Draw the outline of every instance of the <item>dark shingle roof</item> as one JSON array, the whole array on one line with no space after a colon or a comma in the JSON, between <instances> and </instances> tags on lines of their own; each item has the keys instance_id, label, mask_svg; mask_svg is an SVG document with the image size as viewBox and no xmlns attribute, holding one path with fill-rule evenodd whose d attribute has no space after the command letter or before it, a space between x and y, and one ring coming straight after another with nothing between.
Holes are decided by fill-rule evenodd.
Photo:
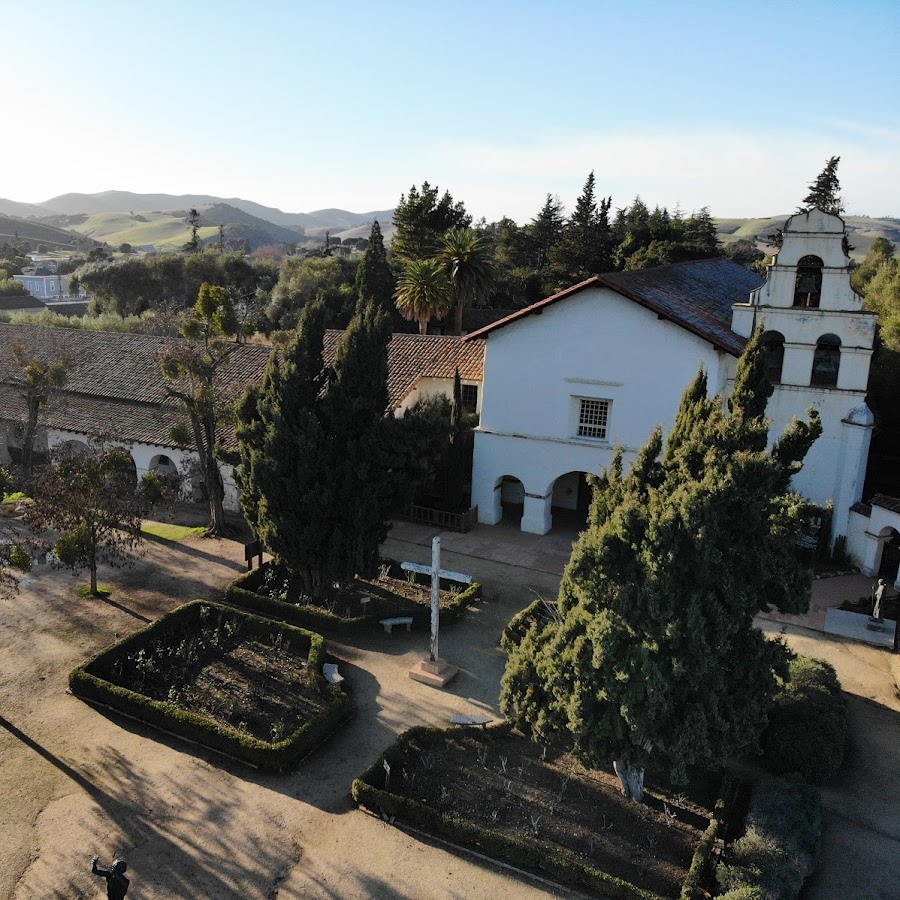
<instances>
[{"instance_id":1,"label":"dark shingle roof","mask_svg":"<svg viewBox=\"0 0 900 900\"><path fill-rule=\"evenodd\" d=\"M17 295L0 297L0 311L15 311L27 309L42 310L46 309L45 304L37 298L29 294L30 295Z\"/></svg>"},{"instance_id":2,"label":"dark shingle roof","mask_svg":"<svg viewBox=\"0 0 900 900\"><path fill-rule=\"evenodd\" d=\"M537 303L467 336L465 340L482 338L497 329L591 287L606 287L634 301L730 353L740 356L747 340L731 331L731 308L734 303L748 302L750 292L764 282L760 276L727 259L688 262L648 269L611 273L594 277Z\"/></svg>"}]
</instances>

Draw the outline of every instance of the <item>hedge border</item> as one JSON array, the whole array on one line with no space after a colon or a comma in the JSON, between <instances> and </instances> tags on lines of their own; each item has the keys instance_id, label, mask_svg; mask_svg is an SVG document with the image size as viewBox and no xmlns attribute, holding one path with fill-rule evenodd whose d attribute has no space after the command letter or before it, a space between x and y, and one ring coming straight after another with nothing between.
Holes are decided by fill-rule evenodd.
<instances>
[{"instance_id":1,"label":"hedge border","mask_svg":"<svg viewBox=\"0 0 900 900\"><path fill-rule=\"evenodd\" d=\"M408 745L415 740L428 747L445 740L448 735L463 732L482 740L488 735L507 732L512 728L508 722L488 727L467 727L451 730L418 726L406 731L359 776L353 781L351 792L355 802L372 810L379 810L427 833L434 834L524 870L537 869L565 885L588 888L607 900L663 900L659 896L592 867L582 864L558 854L548 853L545 848L525 838L513 837L483 828L465 820L445 815L420 802L377 788L376 784L384 780L384 761L397 766Z\"/></svg>"},{"instance_id":2,"label":"hedge border","mask_svg":"<svg viewBox=\"0 0 900 900\"><path fill-rule=\"evenodd\" d=\"M342 617L328 612L267 597L244 585L260 577L259 573L267 564L244 574L228 585L225 595L226 602L242 610L275 618L302 627L343 632L356 632L364 629L371 623L384 617L384 613L355 617ZM440 625L448 625L460 619L467 608L482 596L482 585L474 581L467 589L457 594L450 606L442 607L440 611ZM416 610L412 613L414 624L421 627L430 626L430 607L423 605L421 611ZM391 577L405 577L398 561L384 558L383 563L388 564ZM406 607L398 609L398 614L408 614Z\"/></svg>"},{"instance_id":3,"label":"hedge border","mask_svg":"<svg viewBox=\"0 0 900 900\"><path fill-rule=\"evenodd\" d=\"M146 627L94 655L69 674L69 685L73 694L86 701L99 703L211 750L219 752L262 768L282 771L296 764L349 718L353 712L352 701L336 686L327 684L320 671L326 657L325 642L321 635L280 622L210 601L196 600L182 606ZM118 686L95 674L97 667L110 665L123 654L149 646L153 641L166 638L173 625L198 617L203 606L229 616L240 616L254 632L274 630L308 642L307 668L323 691L332 700L324 711L281 741L270 743L219 724L207 717L181 709L174 703L155 700L137 692Z\"/></svg>"}]
</instances>

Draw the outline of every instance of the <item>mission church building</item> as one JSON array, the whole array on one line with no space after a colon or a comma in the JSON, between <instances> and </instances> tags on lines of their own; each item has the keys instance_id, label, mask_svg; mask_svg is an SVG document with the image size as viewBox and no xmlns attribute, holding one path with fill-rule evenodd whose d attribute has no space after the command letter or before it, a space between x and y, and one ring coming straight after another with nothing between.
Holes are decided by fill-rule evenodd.
<instances>
[{"instance_id":1,"label":"mission church building","mask_svg":"<svg viewBox=\"0 0 900 900\"><path fill-rule=\"evenodd\" d=\"M824 429L792 486L816 503L834 505L832 535L847 534L850 507L861 498L873 420L865 400L876 320L851 288L843 219L815 209L792 216L785 225L782 246L765 280L727 259L706 260L594 277L470 334L467 339L485 339L484 382L480 425L475 434L472 503L478 506L480 523L495 524L506 514L521 515L521 530L547 534L561 510L586 510L590 496L583 476L608 467L618 446L631 461L657 424L672 428L683 390L703 366L711 393L729 395L739 357L758 322L764 329L775 392L768 402L772 441L794 417L804 417L809 406L818 409Z\"/></svg>"}]
</instances>

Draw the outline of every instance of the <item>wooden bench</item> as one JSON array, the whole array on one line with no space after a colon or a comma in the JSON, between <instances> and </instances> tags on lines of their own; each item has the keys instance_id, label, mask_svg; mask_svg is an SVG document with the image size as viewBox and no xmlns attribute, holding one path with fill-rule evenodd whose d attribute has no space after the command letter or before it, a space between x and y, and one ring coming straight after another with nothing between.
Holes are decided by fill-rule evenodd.
<instances>
[{"instance_id":1,"label":"wooden bench","mask_svg":"<svg viewBox=\"0 0 900 900\"><path fill-rule=\"evenodd\" d=\"M481 714L471 714L469 715L457 713L451 717L451 725L460 726L474 726L479 725L483 728L494 720L492 716Z\"/></svg>"},{"instance_id":2,"label":"wooden bench","mask_svg":"<svg viewBox=\"0 0 900 900\"><path fill-rule=\"evenodd\" d=\"M413 622L413 617L409 616L410 617L397 617L384 619L380 620L380 624L383 626L386 633L391 633L393 626L405 625L407 632L411 632L411 626Z\"/></svg>"},{"instance_id":3,"label":"wooden bench","mask_svg":"<svg viewBox=\"0 0 900 900\"><path fill-rule=\"evenodd\" d=\"M337 664L327 663L322 666L323 675L328 683L334 685L340 685L345 680L344 676L340 675Z\"/></svg>"}]
</instances>

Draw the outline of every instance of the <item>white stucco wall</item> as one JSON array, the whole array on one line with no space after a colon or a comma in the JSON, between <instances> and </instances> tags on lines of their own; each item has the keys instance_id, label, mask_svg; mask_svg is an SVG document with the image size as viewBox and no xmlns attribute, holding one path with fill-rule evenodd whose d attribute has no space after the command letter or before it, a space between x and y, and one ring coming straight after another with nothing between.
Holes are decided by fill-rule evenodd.
<instances>
[{"instance_id":1,"label":"white stucco wall","mask_svg":"<svg viewBox=\"0 0 900 900\"><path fill-rule=\"evenodd\" d=\"M396 408L395 415L400 416L408 409L415 405L418 401L439 396L443 396L452 401L454 378L440 378L424 376L417 379L413 387ZM478 387L478 397L476 410L480 415L483 394L481 382L469 379L461 379L461 385L473 385Z\"/></svg>"},{"instance_id":2,"label":"white stucco wall","mask_svg":"<svg viewBox=\"0 0 900 900\"><path fill-rule=\"evenodd\" d=\"M481 424L475 435L472 502L479 507L479 520L491 525L500 519L500 479L505 475L519 478L525 487L523 529L544 534L550 526L555 479L570 472L597 472L610 464L615 446L622 446L631 458L658 423L668 430L673 423L682 392L702 364L707 370L711 394L723 390L737 360L696 336L605 287L590 288L491 333L487 338ZM607 437L603 440L576 437L580 397L610 400ZM557 489L559 505L572 507L572 497Z\"/></svg>"},{"instance_id":3,"label":"white stucco wall","mask_svg":"<svg viewBox=\"0 0 900 900\"><path fill-rule=\"evenodd\" d=\"M900 512L873 505L868 516L855 510L850 512L846 547L848 554L865 575L876 577L881 564L884 544L895 532L900 532ZM895 589L900 590L900 576L893 585Z\"/></svg>"}]
</instances>

